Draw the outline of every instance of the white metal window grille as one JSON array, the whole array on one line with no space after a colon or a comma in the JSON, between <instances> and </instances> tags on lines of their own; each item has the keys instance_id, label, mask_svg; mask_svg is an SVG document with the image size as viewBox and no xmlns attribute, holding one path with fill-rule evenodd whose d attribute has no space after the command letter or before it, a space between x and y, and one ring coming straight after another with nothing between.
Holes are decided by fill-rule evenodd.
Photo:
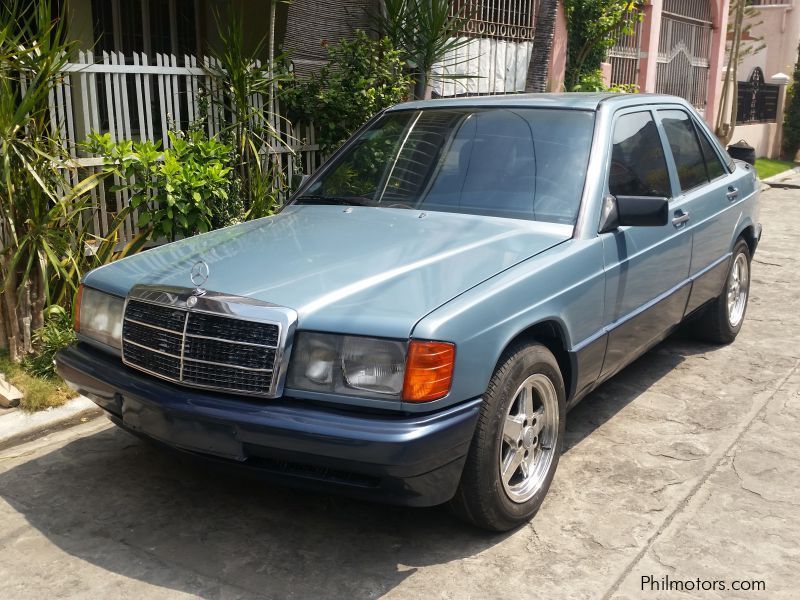
<instances>
[{"instance_id":1,"label":"white metal window grille","mask_svg":"<svg viewBox=\"0 0 800 600\"><path fill-rule=\"evenodd\" d=\"M658 93L672 94L685 98L701 111L706 109L712 32L712 18L710 0L665 0L663 8L657 64L656 89Z\"/></svg>"},{"instance_id":2,"label":"white metal window grille","mask_svg":"<svg viewBox=\"0 0 800 600\"><path fill-rule=\"evenodd\" d=\"M466 22L456 36L469 41L455 51L449 53L440 64L435 66L432 83L434 94L441 96L482 95L520 92L524 91L528 66L530 60L538 0L452 0L451 14L466 17ZM447 78L452 74L458 78Z\"/></svg>"},{"instance_id":3,"label":"white metal window grille","mask_svg":"<svg viewBox=\"0 0 800 600\"><path fill-rule=\"evenodd\" d=\"M534 37L534 24L536 0L457 0L453 2L452 13L461 15L469 19L463 28L461 33L468 36L485 37L491 37L515 41L531 41Z\"/></svg>"}]
</instances>

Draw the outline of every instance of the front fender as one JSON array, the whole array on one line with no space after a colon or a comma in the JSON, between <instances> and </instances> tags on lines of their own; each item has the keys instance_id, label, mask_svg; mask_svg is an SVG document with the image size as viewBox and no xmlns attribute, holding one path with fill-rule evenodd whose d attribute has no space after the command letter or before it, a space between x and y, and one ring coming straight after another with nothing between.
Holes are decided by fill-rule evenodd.
<instances>
[{"instance_id":1,"label":"front fender","mask_svg":"<svg viewBox=\"0 0 800 600\"><path fill-rule=\"evenodd\" d=\"M441 405L459 402L483 393L504 350L521 334L538 323L551 320L561 328L565 350L569 352L591 340L602 328L605 289L602 240L596 238L588 240L570 240L498 274L435 310L419 321L412 332L412 338L446 340L456 343L456 362L451 394L435 403Z\"/></svg>"}]
</instances>

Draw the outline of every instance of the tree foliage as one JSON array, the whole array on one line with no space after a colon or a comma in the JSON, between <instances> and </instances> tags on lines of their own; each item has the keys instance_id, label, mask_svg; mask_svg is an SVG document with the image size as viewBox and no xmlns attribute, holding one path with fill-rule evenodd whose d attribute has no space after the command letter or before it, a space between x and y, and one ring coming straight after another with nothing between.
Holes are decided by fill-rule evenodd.
<instances>
[{"instance_id":1,"label":"tree foliage","mask_svg":"<svg viewBox=\"0 0 800 600\"><path fill-rule=\"evenodd\" d=\"M580 83L581 77L596 72L604 60L609 50L620 36L633 33L636 23L642 19L641 9L645 5L645 0L564 0L564 4L568 31L568 55L565 84L567 90L571 90Z\"/></svg>"},{"instance_id":2,"label":"tree foliage","mask_svg":"<svg viewBox=\"0 0 800 600\"><path fill-rule=\"evenodd\" d=\"M245 208L245 218L257 218L272 214L280 202L279 191L286 188L286 174L275 150L292 151L279 130L281 117L277 115L273 101L278 84L288 76L271 59L263 63L260 59L268 42L265 36L250 48L245 42L243 15L235 11L227 21L216 18L220 42L210 50L215 63L208 71L221 91L221 95L212 95L210 110L217 111L223 121L220 137L234 147L236 155L236 170L239 189ZM268 100L264 106L252 101L257 96Z\"/></svg>"},{"instance_id":3,"label":"tree foliage","mask_svg":"<svg viewBox=\"0 0 800 600\"><path fill-rule=\"evenodd\" d=\"M282 83L280 101L290 120L296 124L307 124L313 121L317 140L323 152L329 152L337 147L376 113L407 98L411 80L405 71L405 65L400 52L394 48L388 38L374 40L362 31L358 31L352 41L344 39L335 45L327 46L329 62L315 75L306 80L290 80Z\"/></svg>"},{"instance_id":4,"label":"tree foliage","mask_svg":"<svg viewBox=\"0 0 800 600\"><path fill-rule=\"evenodd\" d=\"M82 244L86 230L80 227L81 216L87 208L83 198L100 181L97 176L89 176L73 187L68 176L73 167L51 124L48 97L58 83L70 48L64 41L63 20L52 18L50 1L44 0L33 3L6 0L0 13L0 347L8 347L12 360L18 361L32 349L32 331L44 325L43 308L55 298L63 298L67 293L64 286L76 286L85 261Z\"/></svg>"},{"instance_id":5,"label":"tree foliage","mask_svg":"<svg viewBox=\"0 0 800 600\"><path fill-rule=\"evenodd\" d=\"M800 46L798 46L798 60L795 66L793 77L793 82L787 93L783 130L783 151L786 158L792 160L800 150Z\"/></svg>"},{"instance_id":6,"label":"tree foliage","mask_svg":"<svg viewBox=\"0 0 800 600\"><path fill-rule=\"evenodd\" d=\"M443 61L447 54L460 48L470 42L467 38L457 36L469 19L468 3L454 3L450 0L384 0L383 5L384 10L375 18L379 32L389 38L393 46L401 51L413 74L415 99L423 99L432 74L433 65Z\"/></svg>"}]
</instances>

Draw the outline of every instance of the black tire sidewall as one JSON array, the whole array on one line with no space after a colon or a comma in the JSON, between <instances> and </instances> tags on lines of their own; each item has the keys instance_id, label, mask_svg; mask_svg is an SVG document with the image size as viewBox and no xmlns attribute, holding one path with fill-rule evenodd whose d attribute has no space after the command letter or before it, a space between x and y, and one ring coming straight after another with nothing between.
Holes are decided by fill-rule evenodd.
<instances>
[{"instance_id":1,"label":"black tire sidewall","mask_svg":"<svg viewBox=\"0 0 800 600\"><path fill-rule=\"evenodd\" d=\"M725 286L720 297L721 303L721 316L724 325L727 329L731 338L735 338L741 329L745 320L750 298L751 270L751 265L752 259L749 247L745 241L740 239L734 247L728 272L725 282ZM746 260L748 269L747 290L747 296L743 314L739 323L735 328L731 324L727 301L727 292L734 265L740 253L744 255Z\"/></svg>"},{"instance_id":2,"label":"black tire sidewall","mask_svg":"<svg viewBox=\"0 0 800 600\"><path fill-rule=\"evenodd\" d=\"M556 359L547 348L538 343L517 348L508 354L495 372L485 398L484 417L478 424L484 430L477 432L469 460L474 460L478 479L486 494L482 499L484 506L482 512L490 514L501 529L511 528L527 520L538 510L548 491L557 468L564 436L566 416L566 398L563 380ZM551 381L556 391L559 411L557 437L554 444L555 455L540 488L530 499L523 503L514 502L507 495L500 477L498 462L502 443L503 425L516 391L527 378L535 374L543 374Z\"/></svg>"}]
</instances>

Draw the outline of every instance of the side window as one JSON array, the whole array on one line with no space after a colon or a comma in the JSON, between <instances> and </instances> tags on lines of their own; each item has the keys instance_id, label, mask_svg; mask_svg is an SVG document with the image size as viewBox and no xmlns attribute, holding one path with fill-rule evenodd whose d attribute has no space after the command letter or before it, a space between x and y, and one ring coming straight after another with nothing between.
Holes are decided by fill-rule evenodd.
<instances>
[{"instance_id":1,"label":"side window","mask_svg":"<svg viewBox=\"0 0 800 600\"><path fill-rule=\"evenodd\" d=\"M612 156L609 179L609 192L616 196L644 196L671 197L669 178L664 152L657 128L650 112L638 112L623 115L617 119L614 127Z\"/></svg>"},{"instance_id":2,"label":"side window","mask_svg":"<svg viewBox=\"0 0 800 600\"><path fill-rule=\"evenodd\" d=\"M699 138L702 151L706 164L708 175L710 180L714 180L718 177L725 175L727 171L720 160L711 143L705 133L697 127L697 133Z\"/></svg>"},{"instance_id":3,"label":"side window","mask_svg":"<svg viewBox=\"0 0 800 600\"><path fill-rule=\"evenodd\" d=\"M709 181L705 160L694 126L688 114L681 110L665 110L660 112L662 122L676 165L682 191L688 191Z\"/></svg>"}]
</instances>

